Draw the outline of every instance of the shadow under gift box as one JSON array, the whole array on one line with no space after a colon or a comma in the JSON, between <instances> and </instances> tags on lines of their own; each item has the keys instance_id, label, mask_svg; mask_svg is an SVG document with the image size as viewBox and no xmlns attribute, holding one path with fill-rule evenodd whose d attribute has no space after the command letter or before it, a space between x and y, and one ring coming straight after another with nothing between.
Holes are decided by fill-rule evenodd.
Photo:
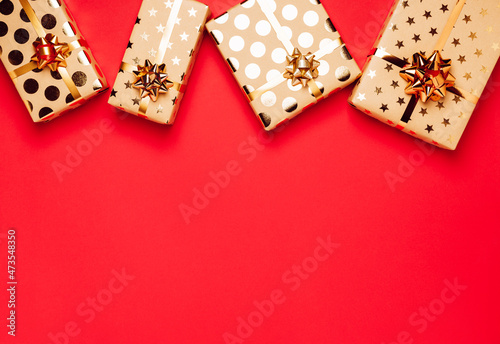
<instances>
[{"instance_id":1,"label":"shadow under gift box","mask_svg":"<svg viewBox=\"0 0 500 344\"><path fill-rule=\"evenodd\" d=\"M207 28L248 100L252 108L266 130L271 130L325 98L355 81L362 73L342 41L340 36L319 0L247 0L207 23ZM287 55L292 55L296 47L305 55L312 53L320 64L317 68L318 76L304 86L300 84L294 86L291 79L285 77L286 68L288 64Z\"/></svg>"},{"instance_id":2,"label":"shadow under gift box","mask_svg":"<svg viewBox=\"0 0 500 344\"><path fill-rule=\"evenodd\" d=\"M205 23L210 13L208 6L199 2L191 0L171 0L167 2L160 0L147 0L142 3L136 22L129 41L110 97L108 102L116 108L160 124L173 124L188 82L198 52L202 41Z\"/></svg>"},{"instance_id":3,"label":"shadow under gift box","mask_svg":"<svg viewBox=\"0 0 500 344\"><path fill-rule=\"evenodd\" d=\"M5 0L0 2L0 51L1 59L25 104L34 122L42 122L54 119L68 110L74 109L82 104L88 99L107 90L107 82L101 70L93 56L68 9L62 0L31 1L25 0ZM38 64L31 59L37 52L33 43L42 38L47 38L40 50L47 62L53 61L51 54L44 55L43 47L54 54L53 48L47 35L52 35L56 37L57 41L53 38L52 42L59 42L59 48L67 52L59 65L52 62L53 70L47 65L40 69Z\"/></svg>"},{"instance_id":4,"label":"shadow under gift box","mask_svg":"<svg viewBox=\"0 0 500 344\"><path fill-rule=\"evenodd\" d=\"M364 68L364 73L350 96L349 103L369 115L408 134L445 149L455 150L468 122L494 68L500 54L499 38L500 26L500 7L498 1L486 0L465 1L443 0L438 2L431 0L397 0L391 10ZM451 59L451 76L456 79L453 87L447 89L445 96L435 100L428 99L424 102L415 95L406 94L405 89L409 84L400 75L402 69L411 65L414 53L420 53L429 59L435 50L439 51L443 59ZM416 90L412 83L410 90Z\"/></svg>"}]
</instances>

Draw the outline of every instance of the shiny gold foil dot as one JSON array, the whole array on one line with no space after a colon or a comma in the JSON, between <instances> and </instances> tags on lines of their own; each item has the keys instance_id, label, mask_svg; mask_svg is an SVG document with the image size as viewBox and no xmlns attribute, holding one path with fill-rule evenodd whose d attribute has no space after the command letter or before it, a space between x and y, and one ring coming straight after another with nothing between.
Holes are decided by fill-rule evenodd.
<instances>
[{"instance_id":1,"label":"shiny gold foil dot","mask_svg":"<svg viewBox=\"0 0 500 344\"><path fill-rule=\"evenodd\" d=\"M74 73L73 72L72 79L74 83L77 87L81 87L85 85L87 81L87 76L84 72L78 71Z\"/></svg>"},{"instance_id":2,"label":"shiny gold foil dot","mask_svg":"<svg viewBox=\"0 0 500 344\"><path fill-rule=\"evenodd\" d=\"M96 79L93 83L93 90L95 91L99 90L103 88L103 86L100 80Z\"/></svg>"},{"instance_id":3,"label":"shiny gold foil dot","mask_svg":"<svg viewBox=\"0 0 500 344\"><path fill-rule=\"evenodd\" d=\"M330 18L328 18L325 22L325 28L328 32L332 32L332 33L337 31Z\"/></svg>"},{"instance_id":4,"label":"shiny gold foil dot","mask_svg":"<svg viewBox=\"0 0 500 344\"><path fill-rule=\"evenodd\" d=\"M59 0L49 0L47 1L50 7L51 6L53 8L57 8L61 6L61 4Z\"/></svg>"},{"instance_id":5,"label":"shiny gold foil dot","mask_svg":"<svg viewBox=\"0 0 500 344\"><path fill-rule=\"evenodd\" d=\"M239 62L236 58L232 57L228 58L227 57L227 61L229 65L233 71L234 72L236 72L239 68Z\"/></svg>"},{"instance_id":6,"label":"shiny gold foil dot","mask_svg":"<svg viewBox=\"0 0 500 344\"><path fill-rule=\"evenodd\" d=\"M350 78L351 74L349 69L348 68L344 66L341 66L336 69L335 74L336 78L340 81L346 81Z\"/></svg>"},{"instance_id":7,"label":"shiny gold foil dot","mask_svg":"<svg viewBox=\"0 0 500 344\"><path fill-rule=\"evenodd\" d=\"M62 26L62 29L64 34L69 37L71 37L75 36L75 33L73 27L70 22L66 21Z\"/></svg>"},{"instance_id":8,"label":"shiny gold foil dot","mask_svg":"<svg viewBox=\"0 0 500 344\"><path fill-rule=\"evenodd\" d=\"M344 58L346 60L352 60L352 57L347 49L345 45L343 45L340 49L340 53L343 59Z\"/></svg>"},{"instance_id":9,"label":"shiny gold foil dot","mask_svg":"<svg viewBox=\"0 0 500 344\"><path fill-rule=\"evenodd\" d=\"M80 64L81 63L83 65L90 65L91 63L86 52L82 50L78 53L77 58Z\"/></svg>"},{"instance_id":10,"label":"shiny gold foil dot","mask_svg":"<svg viewBox=\"0 0 500 344\"><path fill-rule=\"evenodd\" d=\"M296 99L292 97L288 97L284 99L282 103L283 110L289 113L290 113L296 110L298 106Z\"/></svg>"},{"instance_id":11,"label":"shiny gold foil dot","mask_svg":"<svg viewBox=\"0 0 500 344\"><path fill-rule=\"evenodd\" d=\"M259 113L259 116L262 122L266 128L271 124L271 118L268 114L264 113Z\"/></svg>"},{"instance_id":12,"label":"shiny gold foil dot","mask_svg":"<svg viewBox=\"0 0 500 344\"><path fill-rule=\"evenodd\" d=\"M210 32L215 41L217 45L220 45L223 41L224 37L221 31L217 30L213 30Z\"/></svg>"}]
</instances>

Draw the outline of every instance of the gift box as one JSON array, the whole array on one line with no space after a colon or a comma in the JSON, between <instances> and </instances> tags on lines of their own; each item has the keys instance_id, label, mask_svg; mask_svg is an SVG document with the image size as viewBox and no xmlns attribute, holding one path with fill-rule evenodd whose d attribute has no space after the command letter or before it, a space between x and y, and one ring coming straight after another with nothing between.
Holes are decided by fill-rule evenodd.
<instances>
[{"instance_id":1,"label":"gift box","mask_svg":"<svg viewBox=\"0 0 500 344\"><path fill-rule=\"evenodd\" d=\"M393 7L370 56L364 68L364 74L353 90L349 102L355 107L369 115L408 134L440 147L455 150L459 141L500 54L499 24L500 8L498 1L484 0L467 1L445 0L437 2L430 0L398 0Z\"/></svg>"},{"instance_id":2,"label":"gift box","mask_svg":"<svg viewBox=\"0 0 500 344\"><path fill-rule=\"evenodd\" d=\"M355 81L360 75L360 69L352 58L331 20L319 0L247 0L207 23L207 28L254 111L266 130L272 130L282 123L292 118L324 98Z\"/></svg>"},{"instance_id":3,"label":"gift box","mask_svg":"<svg viewBox=\"0 0 500 344\"><path fill-rule=\"evenodd\" d=\"M110 104L124 111L161 124L173 124L198 52L203 36L204 25L210 13L209 7L196 1L186 0L170 0L166 2L162 0L149 0L142 3L137 19L129 41L109 100Z\"/></svg>"},{"instance_id":4,"label":"gift box","mask_svg":"<svg viewBox=\"0 0 500 344\"><path fill-rule=\"evenodd\" d=\"M90 98L106 90L107 84L104 76L80 32L72 16L62 0L35 1L21 0L5 0L0 2L0 51L1 59L25 104L34 122L40 122L50 120L59 116L67 110L77 107Z\"/></svg>"}]
</instances>

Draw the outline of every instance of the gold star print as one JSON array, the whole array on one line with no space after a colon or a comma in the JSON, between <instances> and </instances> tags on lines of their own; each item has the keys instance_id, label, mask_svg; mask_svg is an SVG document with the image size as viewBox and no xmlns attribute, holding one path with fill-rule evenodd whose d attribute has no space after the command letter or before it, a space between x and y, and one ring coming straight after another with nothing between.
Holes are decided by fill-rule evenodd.
<instances>
[{"instance_id":1,"label":"gold star print","mask_svg":"<svg viewBox=\"0 0 500 344\"><path fill-rule=\"evenodd\" d=\"M477 38L477 37L476 33L472 32L470 32L470 34L471 35L467 36L473 40Z\"/></svg>"},{"instance_id":2,"label":"gold star print","mask_svg":"<svg viewBox=\"0 0 500 344\"><path fill-rule=\"evenodd\" d=\"M492 48L495 52L496 50L500 49L499 44L500 43L493 43Z\"/></svg>"},{"instance_id":3,"label":"gold star print","mask_svg":"<svg viewBox=\"0 0 500 344\"><path fill-rule=\"evenodd\" d=\"M465 15L464 15L464 19L463 19L466 23L466 24L471 21L471 16Z\"/></svg>"},{"instance_id":4,"label":"gold star print","mask_svg":"<svg viewBox=\"0 0 500 344\"><path fill-rule=\"evenodd\" d=\"M458 104L461 100L460 96L456 95L455 94L453 101L457 102L455 103Z\"/></svg>"},{"instance_id":5,"label":"gold star print","mask_svg":"<svg viewBox=\"0 0 500 344\"><path fill-rule=\"evenodd\" d=\"M398 86L399 88L399 84L398 81L394 81L393 79L391 86L394 87L395 90Z\"/></svg>"},{"instance_id":6,"label":"gold star print","mask_svg":"<svg viewBox=\"0 0 500 344\"><path fill-rule=\"evenodd\" d=\"M398 29L397 25L393 24L392 23L390 29L393 31L399 30Z\"/></svg>"},{"instance_id":7,"label":"gold star print","mask_svg":"<svg viewBox=\"0 0 500 344\"><path fill-rule=\"evenodd\" d=\"M483 17L487 15L488 13L487 14L487 9L484 9L482 8L480 13Z\"/></svg>"},{"instance_id":8,"label":"gold star print","mask_svg":"<svg viewBox=\"0 0 500 344\"><path fill-rule=\"evenodd\" d=\"M163 113L163 108L160 104L156 109L157 109L157 113Z\"/></svg>"},{"instance_id":9,"label":"gold star print","mask_svg":"<svg viewBox=\"0 0 500 344\"><path fill-rule=\"evenodd\" d=\"M433 126L434 125L427 125L426 129L424 130L428 131L429 134L431 131L434 131Z\"/></svg>"},{"instance_id":10,"label":"gold star print","mask_svg":"<svg viewBox=\"0 0 500 344\"><path fill-rule=\"evenodd\" d=\"M470 93L476 96L479 96L479 94L477 90L478 89L474 89L472 87Z\"/></svg>"},{"instance_id":11,"label":"gold star print","mask_svg":"<svg viewBox=\"0 0 500 344\"><path fill-rule=\"evenodd\" d=\"M393 68L391 64L386 64L386 67L383 69L385 69L389 72L393 70Z\"/></svg>"},{"instance_id":12,"label":"gold star print","mask_svg":"<svg viewBox=\"0 0 500 344\"><path fill-rule=\"evenodd\" d=\"M486 31L490 33L493 32L493 27L492 26L488 26L486 29Z\"/></svg>"},{"instance_id":13,"label":"gold star print","mask_svg":"<svg viewBox=\"0 0 500 344\"><path fill-rule=\"evenodd\" d=\"M488 73L488 68L483 65L480 71L484 73Z\"/></svg>"},{"instance_id":14,"label":"gold star print","mask_svg":"<svg viewBox=\"0 0 500 344\"><path fill-rule=\"evenodd\" d=\"M136 65L140 63L140 59L137 57L133 59L133 60Z\"/></svg>"},{"instance_id":15,"label":"gold star print","mask_svg":"<svg viewBox=\"0 0 500 344\"><path fill-rule=\"evenodd\" d=\"M466 62L465 56L459 55L459 57L457 61L458 61L462 64L464 62Z\"/></svg>"},{"instance_id":16,"label":"gold star print","mask_svg":"<svg viewBox=\"0 0 500 344\"><path fill-rule=\"evenodd\" d=\"M440 124L442 124L446 127L449 125L451 125L449 119L447 119L443 118L443 122Z\"/></svg>"},{"instance_id":17,"label":"gold star print","mask_svg":"<svg viewBox=\"0 0 500 344\"><path fill-rule=\"evenodd\" d=\"M474 54L478 56L478 59L482 54L482 50L476 49L476 52Z\"/></svg>"},{"instance_id":18,"label":"gold star print","mask_svg":"<svg viewBox=\"0 0 500 344\"><path fill-rule=\"evenodd\" d=\"M422 114L422 116L426 116L424 115L428 114L427 109L425 108L421 108L420 114Z\"/></svg>"},{"instance_id":19,"label":"gold star print","mask_svg":"<svg viewBox=\"0 0 500 344\"><path fill-rule=\"evenodd\" d=\"M462 112L461 111L459 116L457 117L462 118L464 117L462 116L466 115Z\"/></svg>"},{"instance_id":20,"label":"gold star print","mask_svg":"<svg viewBox=\"0 0 500 344\"><path fill-rule=\"evenodd\" d=\"M450 134L447 140L448 141L453 144L453 136L451 135Z\"/></svg>"},{"instance_id":21,"label":"gold star print","mask_svg":"<svg viewBox=\"0 0 500 344\"><path fill-rule=\"evenodd\" d=\"M437 102L439 103L435 106L439 108L439 110L442 110L440 109L445 108L443 104L443 102Z\"/></svg>"},{"instance_id":22,"label":"gold star print","mask_svg":"<svg viewBox=\"0 0 500 344\"><path fill-rule=\"evenodd\" d=\"M382 87L376 87L375 94L376 92L378 96L380 93L384 93L382 91Z\"/></svg>"},{"instance_id":23,"label":"gold star print","mask_svg":"<svg viewBox=\"0 0 500 344\"><path fill-rule=\"evenodd\" d=\"M126 87L126 89L127 89L131 88L132 84L130 81L126 81L128 82L124 83Z\"/></svg>"},{"instance_id":24,"label":"gold star print","mask_svg":"<svg viewBox=\"0 0 500 344\"><path fill-rule=\"evenodd\" d=\"M413 24L415 24L414 17L408 17L408 20L406 22L411 26Z\"/></svg>"},{"instance_id":25,"label":"gold star print","mask_svg":"<svg viewBox=\"0 0 500 344\"><path fill-rule=\"evenodd\" d=\"M454 38L452 44L456 46L461 44L459 39Z\"/></svg>"},{"instance_id":26,"label":"gold star print","mask_svg":"<svg viewBox=\"0 0 500 344\"><path fill-rule=\"evenodd\" d=\"M133 99L132 98L133 104L134 105L139 105L141 100L140 98L136 97Z\"/></svg>"},{"instance_id":27,"label":"gold star print","mask_svg":"<svg viewBox=\"0 0 500 344\"><path fill-rule=\"evenodd\" d=\"M471 73L465 73L464 78L466 78L468 80L472 78Z\"/></svg>"}]
</instances>

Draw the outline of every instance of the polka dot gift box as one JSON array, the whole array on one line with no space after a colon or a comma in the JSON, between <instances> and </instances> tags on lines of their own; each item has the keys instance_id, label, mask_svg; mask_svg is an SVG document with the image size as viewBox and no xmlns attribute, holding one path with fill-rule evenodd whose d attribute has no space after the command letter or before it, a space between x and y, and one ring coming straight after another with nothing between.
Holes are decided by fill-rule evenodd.
<instances>
[{"instance_id":1,"label":"polka dot gift box","mask_svg":"<svg viewBox=\"0 0 500 344\"><path fill-rule=\"evenodd\" d=\"M360 76L360 69L352 58L331 20L319 0L247 0L206 24L207 28L241 87L255 113L266 130L272 130L282 123L294 117L307 108L353 82Z\"/></svg>"},{"instance_id":2,"label":"polka dot gift box","mask_svg":"<svg viewBox=\"0 0 500 344\"><path fill-rule=\"evenodd\" d=\"M0 51L1 59L25 104L34 122L41 122L50 120L57 117L66 111L77 107L90 98L106 90L107 84L104 76L76 25L70 12L61 0L46 0L42 1L26 0L0 0Z\"/></svg>"},{"instance_id":3,"label":"polka dot gift box","mask_svg":"<svg viewBox=\"0 0 500 344\"><path fill-rule=\"evenodd\" d=\"M161 124L173 124L199 49L202 41L205 22L210 14L209 7L196 1L186 0L146 0L142 4L129 41L112 91L109 100L110 104L124 111Z\"/></svg>"},{"instance_id":4,"label":"polka dot gift box","mask_svg":"<svg viewBox=\"0 0 500 344\"><path fill-rule=\"evenodd\" d=\"M440 147L452 150L456 149L458 143L493 70L500 54L500 2L496 0L476 0L472 1L458 0L397 0L364 68L364 73L348 101L354 106L369 115L408 134Z\"/></svg>"}]
</instances>

